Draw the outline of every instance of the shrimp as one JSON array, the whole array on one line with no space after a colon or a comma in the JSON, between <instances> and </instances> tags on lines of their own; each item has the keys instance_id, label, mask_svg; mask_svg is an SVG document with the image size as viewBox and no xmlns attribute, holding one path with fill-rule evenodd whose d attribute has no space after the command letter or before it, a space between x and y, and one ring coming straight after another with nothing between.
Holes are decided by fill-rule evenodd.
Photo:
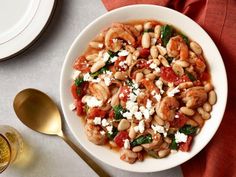
<instances>
[{"instance_id":1,"label":"shrimp","mask_svg":"<svg viewBox=\"0 0 236 177\"><path fill-rule=\"evenodd\" d=\"M107 136L105 134L103 135L99 132L102 130L100 126L94 125L91 123L86 123L85 128L85 132L88 138L88 140L95 144L100 145L102 145L106 143L107 141Z\"/></svg>"},{"instance_id":2,"label":"shrimp","mask_svg":"<svg viewBox=\"0 0 236 177\"><path fill-rule=\"evenodd\" d=\"M133 26L125 24L119 23L114 23L113 22L112 27L120 28L124 28L123 29L131 34L132 34L136 37L140 36L140 32Z\"/></svg>"},{"instance_id":3,"label":"shrimp","mask_svg":"<svg viewBox=\"0 0 236 177\"><path fill-rule=\"evenodd\" d=\"M138 154L130 150L126 149L122 149L120 154L120 156L121 154L120 159L129 163L132 164L137 160L138 156Z\"/></svg>"},{"instance_id":4,"label":"shrimp","mask_svg":"<svg viewBox=\"0 0 236 177\"><path fill-rule=\"evenodd\" d=\"M168 56L173 57L179 57L181 61L182 60L187 60L188 58L189 52L188 47L181 36L177 36L170 38L169 42L168 42L166 47L168 55Z\"/></svg>"},{"instance_id":5,"label":"shrimp","mask_svg":"<svg viewBox=\"0 0 236 177\"><path fill-rule=\"evenodd\" d=\"M107 32L105 36L105 45L107 49L108 47L108 49L113 51L116 52L122 48L122 42L119 40L116 39L122 39L126 41L133 46L135 46L135 38L130 33L126 31L122 28L117 28L113 27L115 28L110 28ZM118 40L114 42L113 42L114 40Z\"/></svg>"},{"instance_id":6,"label":"shrimp","mask_svg":"<svg viewBox=\"0 0 236 177\"><path fill-rule=\"evenodd\" d=\"M203 105L207 100L207 93L204 88L205 87L193 87L186 90L185 97L183 98L183 102L187 104L185 105L189 108L196 108Z\"/></svg>"},{"instance_id":7,"label":"shrimp","mask_svg":"<svg viewBox=\"0 0 236 177\"><path fill-rule=\"evenodd\" d=\"M171 121L174 119L175 113L179 106L179 103L175 97L164 97L162 101L160 103L157 109L156 110L157 115L162 119L164 120Z\"/></svg>"},{"instance_id":8,"label":"shrimp","mask_svg":"<svg viewBox=\"0 0 236 177\"><path fill-rule=\"evenodd\" d=\"M91 94L92 95L96 97L98 99L103 101L103 104L110 96L110 92L108 88L104 83L103 85L101 81L100 83L96 84L98 83L89 83L89 88L88 88Z\"/></svg>"}]
</instances>

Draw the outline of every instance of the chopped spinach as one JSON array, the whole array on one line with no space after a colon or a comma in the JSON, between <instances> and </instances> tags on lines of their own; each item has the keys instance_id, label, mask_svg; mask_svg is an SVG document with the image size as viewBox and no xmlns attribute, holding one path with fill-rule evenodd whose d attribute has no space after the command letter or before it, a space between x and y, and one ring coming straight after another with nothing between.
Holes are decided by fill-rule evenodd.
<instances>
[{"instance_id":1,"label":"chopped spinach","mask_svg":"<svg viewBox=\"0 0 236 177\"><path fill-rule=\"evenodd\" d=\"M165 55L165 57L167 60L169 64L171 64L174 58L172 57L167 56L169 55Z\"/></svg>"},{"instance_id":2,"label":"chopped spinach","mask_svg":"<svg viewBox=\"0 0 236 177\"><path fill-rule=\"evenodd\" d=\"M95 78L99 76L98 75L102 74L109 70L107 65L106 65L100 69L99 70L95 72L90 74L91 76L91 77Z\"/></svg>"},{"instance_id":3,"label":"chopped spinach","mask_svg":"<svg viewBox=\"0 0 236 177\"><path fill-rule=\"evenodd\" d=\"M131 79L128 79L125 81L128 86L133 86L134 83L133 83Z\"/></svg>"},{"instance_id":4,"label":"chopped spinach","mask_svg":"<svg viewBox=\"0 0 236 177\"><path fill-rule=\"evenodd\" d=\"M197 127L194 127L190 125L184 125L183 127L178 130L180 131L178 132L183 133L187 135L191 135L196 133L197 129Z\"/></svg>"},{"instance_id":5,"label":"chopped spinach","mask_svg":"<svg viewBox=\"0 0 236 177\"><path fill-rule=\"evenodd\" d=\"M152 135L150 134L146 134L148 135L142 135L135 139L130 143L131 147L134 147L142 144L151 143L152 141Z\"/></svg>"},{"instance_id":6,"label":"chopped spinach","mask_svg":"<svg viewBox=\"0 0 236 177\"><path fill-rule=\"evenodd\" d=\"M183 39L188 46L189 46L190 41L189 41L188 37L183 34L180 34Z\"/></svg>"},{"instance_id":7,"label":"chopped spinach","mask_svg":"<svg viewBox=\"0 0 236 177\"><path fill-rule=\"evenodd\" d=\"M178 148L178 144L176 142L175 138L173 138L171 144L170 145L170 149L177 150Z\"/></svg>"},{"instance_id":8,"label":"chopped spinach","mask_svg":"<svg viewBox=\"0 0 236 177\"><path fill-rule=\"evenodd\" d=\"M158 154L156 154L158 153L152 150L148 150L146 151L148 154L149 155L152 157L157 159L158 158L159 158Z\"/></svg>"},{"instance_id":9,"label":"chopped spinach","mask_svg":"<svg viewBox=\"0 0 236 177\"><path fill-rule=\"evenodd\" d=\"M112 131L112 133L108 133L107 131L107 136L109 140L113 140L116 135L117 135L118 131L118 129L117 128L113 126Z\"/></svg>"},{"instance_id":10,"label":"chopped spinach","mask_svg":"<svg viewBox=\"0 0 236 177\"><path fill-rule=\"evenodd\" d=\"M195 81L196 81L196 79L190 72L186 71L185 72L188 77L192 82Z\"/></svg>"},{"instance_id":11,"label":"chopped spinach","mask_svg":"<svg viewBox=\"0 0 236 177\"><path fill-rule=\"evenodd\" d=\"M171 37L173 32L173 28L169 25L165 25L161 27L161 38L163 46L166 46L168 42Z\"/></svg>"},{"instance_id":12,"label":"chopped spinach","mask_svg":"<svg viewBox=\"0 0 236 177\"><path fill-rule=\"evenodd\" d=\"M113 108L115 116L115 119L118 120L122 119L123 117L122 113L126 112L125 111L125 109L120 105L116 105L118 106L114 106Z\"/></svg>"},{"instance_id":13,"label":"chopped spinach","mask_svg":"<svg viewBox=\"0 0 236 177\"><path fill-rule=\"evenodd\" d=\"M78 87L79 86L84 82L83 77L79 78L76 78L75 81L75 85Z\"/></svg>"},{"instance_id":14,"label":"chopped spinach","mask_svg":"<svg viewBox=\"0 0 236 177\"><path fill-rule=\"evenodd\" d=\"M112 57L117 56L119 51L118 52L114 52L110 50L107 51L107 52L110 56L110 58L114 58Z\"/></svg>"}]
</instances>

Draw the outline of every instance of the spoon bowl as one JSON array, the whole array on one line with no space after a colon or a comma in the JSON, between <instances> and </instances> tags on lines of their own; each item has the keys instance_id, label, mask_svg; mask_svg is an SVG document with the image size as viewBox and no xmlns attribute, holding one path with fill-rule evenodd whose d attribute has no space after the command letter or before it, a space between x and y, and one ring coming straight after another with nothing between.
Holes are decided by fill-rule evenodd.
<instances>
[{"instance_id":1,"label":"spoon bowl","mask_svg":"<svg viewBox=\"0 0 236 177\"><path fill-rule=\"evenodd\" d=\"M108 177L109 175L94 161L89 157L78 147L69 139L65 135L63 131L60 113L58 108L49 96L42 92L38 90L29 88L21 91L16 95L13 103L13 107L15 112L17 116L21 121L24 124L33 130L44 134L51 135L56 135L60 137L79 155L96 173L100 176Z\"/></svg>"},{"instance_id":2,"label":"spoon bowl","mask_svg":"<svg viewBox=\"0 0 236 177\"><path fill-rule=\"evenodd\" d=\"M32 129L41 133L52 135L56 135L61 132L61 118L60 113L57 107L54 102L50 99L50 97L42 92L35 89L25 89L17 94L14 100L13 106L17 116L25 125Z\"/></svg>"}]
</instances>

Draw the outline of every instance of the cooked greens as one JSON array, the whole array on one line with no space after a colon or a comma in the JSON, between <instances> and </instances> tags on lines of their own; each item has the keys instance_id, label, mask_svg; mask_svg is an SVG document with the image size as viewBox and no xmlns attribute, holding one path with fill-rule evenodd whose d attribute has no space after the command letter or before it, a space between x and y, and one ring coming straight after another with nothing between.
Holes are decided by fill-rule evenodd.
<instances>
[{"instance_id":1,"label":"cooked greens","mask_svg":"<svg viewBox=\"0 0 236 177\"><path fill-rule=\"evenodd\" d=\"M173 28L169 25L165 25L161 27L161 38L163 46L166 46L168 42L171 37L173 32Z\"/></svg>"},{"instance_id":2,"label":"cooked greens","mask_svg":"<svg viewBox=\"0 0 236 177\"><path fill-rule=\"evenodd\" d=\"M152 135L150 134L146 134L148 135L142 135L135 139L130 143L131 147L134 147L142 144L151 143L152 141Z\"/></svg>"}]
</instances>

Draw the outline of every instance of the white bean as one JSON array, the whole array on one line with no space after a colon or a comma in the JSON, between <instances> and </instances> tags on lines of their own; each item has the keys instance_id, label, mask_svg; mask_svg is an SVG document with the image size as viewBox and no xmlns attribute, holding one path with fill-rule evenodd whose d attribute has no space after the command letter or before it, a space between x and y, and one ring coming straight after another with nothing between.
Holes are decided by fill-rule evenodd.
<instances>
[{"instance_id":1,"label":"white bean","mask_svg":"<svg viewBox=\"0 0 236 177\"><path fill-rule=\"evenodd\" d=\"M158 151L158 156L161 158L166 157L168 154L169 156L170 150L171 149L166 149Z\"/></svg>"},{"instance_id":2,"label":"white bean","mask_svg":"<svg viewBox=\"0 0 236 177\"><path fill-rule=\"evenodd\" d=\"M167 52L166 48L163 47L159 45L155 46L158 48L159 52L163 57Z\"/></svg>"},{"instance_id":3,"label":"white bean","mask_svg":"<svg viewBox=\"0 0 236 177\"><path fill-rule=\"evenodd\" d=\"M161 62L163 66L168 67L169 67L169 64L167 60L164 56L160 55L159 54L158 58Z\"/></svg>"},{"instance_id":4,"label":"white bean","mask_svg":"<svg viewBox=\"0 0 236 177\"><path fill-rule=\"evenodd\" d=\"M154 29L154 33L158 36L156 37L159 38L161 33L161 26L160 25L156 25Z\"/></svg>"},{"instance_id":5,"label":"white bean","mask_svg":"<svg viewBox=\"0 0 236 177\"><path fill-rule=\"evenodd\" d=\"M132 65L133 55L131 54L129 54L126 59L127 65L130 66Z\"/></svg>"},{"instance_id":6,"label":"white bean","mask_svg":"<svg viewBox=\"0 0 236 177\"><path fill-rule=\"evenodd\" d=\"M190 125L194 127L198 126L198 123L195 121L191 119L188 119L186 123L188 125Z\"/></svg>"},{"instance_id":7,"label":"white bean","mask_svg":"<svg viewBox=\"0 0 236 177\"><path fill-rule=\"evenodd\" d=\"M213 90L209 92L208 97L208 102L212 105L214 105L216 103L217 97L216 99L216 94L214 90Z\"/></svg>"},{"instance_id":8,"label":"white bean","mask_svg":"<svg viewBox=\"0 0 236 177\"><path fill-rule=\"evenodd\" d=\"M150 49L150 53L153 59L156 59L158 56L158 50L156 46L152 46Z\"/></svg>"},{"instance_id":9,"label":"white bean","mask_svg":"<svg viewBox=\"0 0 236 177\"><path fill-rule=\"evenodd\" d=\"M193 116L195 112L193 111L195 110L185 107L181 107L180 110L182 113L188 116Z\"/></svg>"},{"instance_id":10,"label":"white bean","mask_svg":"<svg viewBox=\"0 0 236 177\"><path fill-rule=\"evenodd\" d=\"M144 25L144 30L147 30L152 28L152 26L151 22L146 22Z\"/></svg>"},{"instance_id":11,"label":"white bean","mask_svg":"<svg viewBox=\"0 0 236 177\"><path fill-rule=\"evenodd\" d=\"M204 86L204 90L205 88L206 92L210 92L213 88L212 84L211 83L206 83Z\"/></svg>"},{"instance_id":12,"label":"white bean","mask_svg":"<svg viewBox=\"0 0 236 177\"><path fill-rule=\"evenodd\" d=\"M203 109L207 112L211 112L212 108L212 107L207 101L205 104L204 102Z\"/></svg>"},{"instance_id":13,"label":"white bean","mask_svg":"<svg viewBox=\"0 0 236 177\"><path fill-rule=\"evenodd\" d=\"M141 146L134 146L136 147L132 148L132 151L135 152L139 152L143 150L143 147Z\"/></svg>"},{"instance_id":14,"label":"white bean","mask_svg":"<svg viewBox=\"0 0 236 177\"><path fill-rule=\"evenodd\" d=\"M119 72L119 71L114 74L115 79L121 80L125 80L126 78L127 77L125 72Z\"/></svg>"},{"instance_id":15,"label":"white bean","mask_svg":"<svg viewBox=\"0 0 236 177\"><path fill-rule=\"evenodd\" d=\"M178 85L179 89L184 89L189 88L193 86L193 83L191 82L184 82L182 83L181 83Z\"/></svg>"},{"instance_id":16,"label":"white bean","mask_svg":"<svg viewBox=\"0 0 236 177\"><path fill-rule=\"evenodd\" d=\"M103 48L104 44L103 46L103 43L95 42L93 41L89 43L89 46L96 49L99 49Z\"/></svg>"},{"instance_id":17,"label":"white bean","mask_svg":"<svg viewBox=\"0 0 236 177\"><path fill-rule=\"evenodd\" d=\"M158 67L160 64L160 60L158 59L153 59L153 63L155 63Z\"/></svg>"},{"instance_id":18,"label":"white bean","mask_svg":"<svg viewBox=\"0 0 236 177\"><path fill-rule=\"evenodd\" d=\"M125 47L125 51L126 49L129 53L133 53L135 50L135 48L134 47L130 45L126 45Z\"/></svg>"},{"instance_id":19,"label":"white bean","mask_svg":"<svg viewBox=\"0 0 236 177\"><path fill-rule=\"evenodd\" d=\"M163 120L159 117L156 115L155 114L154 119L158 125L163 126L165 124L164 120Z\"/></svg>"},{"instance_id":20,"label":"white bean","mask_svg":"<svg viewBox=\"0 0 236 177\"><path fill-rule=\"evenodd\" d=\"M144 69L143 72L145 75L151 73L151 70L147 69Z\"/></svg>"},{"instance_id":21,"label":"white bean","mask_svg":"<svg viewBox=\"0 0 236 177\"><path fill-rule=\"evenodd\" d=\"M117 131L122 131L128 129L130 126L130 122L128 120L124 119L122 119L118 125L117 129L119 130Z\"/></svg>"},{"instance_id":22,"label":"white bean","mask_svg":"<svg viewBox=\"0 0 236 177\"><path fill-rule=\"evenodd\" d=\"M144 33L142 37L142 41L141 41L143 49L144 48L149 48L151 43L150 35L148 33Z\"/></svg>"},{"instance_id":23,"label":"white bean","mask_svg":"<svg viewBox=\"0 0 236 177\"><path fill-rule=\"evenodd\" d=\"M133 139L136 137L136 133L133 126L131 126L129 132L129 136L132 140Z\"/></svg>"},{"instance_id":24,"label":"white bean","mask_svg":"<svg viewBox=\"0 0 236 177\"><path fill-rule=\"evenodd\" d=\"M152 73L150 73L145 76L145 77L151 80L154 80L156 77L156 75Z\"/></svg>"},{"instance_id":25,"label":"white bean","mask_svg":"<svg viewBox=\"0 0 236 177\"><path fill-rule=\"evenodd\" d=\"M190 64L186 61L181 60L177 60L176 62L175 60L175 64L177 64L181 66L182 67L188 67L189 65Z\"/></svg>"},{"instance_id":26,"label":"white bean","mask_svg":"<svg viewBox=\"0 0 236 177\"><path fill-rule=\"evenodd\" d=\"M86 60L87 60L91 61L92 59L92 61L96 59L98 56L98 54L90 54L92 55L88 55L86 56Z\"/></svg>"},{"instance_id":27,"label":"white bean","mask_svg":"<svg viewBox=\"0 0 236 177\"><path fill-rule=\"evenodd\" d=\"M98 61L92 65L91 69L89 70L93 73L97 71L103 67L105 66L105 62L102 60L100 60Z\"/></svg>"},{"instance_id":28,"label":"white bean","mask_svg":"<svg viewBox=\"0 0 236 177\"><path fill-rule=\"evenodd\" d=\"M174 63L172 67L172 68L176 75L177 74L178 76L182 76L184 73L184 69L179 65L175 63Z\"/></svg>"},{"instance_id":29,"label":"white bean","mask_svg":"<svg viewBox=\"0 0 236 177\"><path fill-rule=\"evenodd\" d=\"M143 26L140 24L138 25L133 26L136 28L136 31L137 29L140 33L143 29Z\"/></svg>"},{"instance_id":30,"label":"white bean","mask_svg":"<svg viewBox=\"0 0 236 177\"><path fill-rule=\"evenodd\" d=\"M142 79L143 79L144 75L144 74L140 72L141 73L137 73L135 79L136 84L137 83Z\"/></svg>"},{"instance_id":31,"label":"white bean","mask_svg":"<svg viewBox=\"0 0 236 177\"><path fill-rule=\"evenodd\" d=\"M205 119L209 119L210 118L210 114L208 112L204 111L205 110L201 107L200 106L197 110L200 115L201 113L202 118Z\"/></svg>"},{"instance_id":32,"label":"white bean","mask_svg":"<svg viewBox=\"0 0 236 177\"><path fill-rule=\"evenodd\" d=\"M190 42L190 47L195 54L200 55L202 53L202 49L200 45L198 43L194 42Z\"/></svg>"}]
</instances>

